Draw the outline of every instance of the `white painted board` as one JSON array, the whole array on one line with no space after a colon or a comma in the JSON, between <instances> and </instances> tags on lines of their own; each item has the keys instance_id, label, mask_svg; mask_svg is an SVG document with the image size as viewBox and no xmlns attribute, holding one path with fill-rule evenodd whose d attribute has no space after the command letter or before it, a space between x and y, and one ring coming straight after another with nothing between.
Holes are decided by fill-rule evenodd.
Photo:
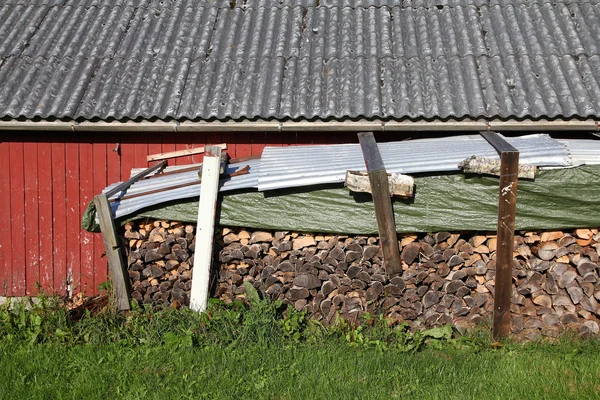
<instances>
[{"instance_id":1,"label":"white painted board","mask_svg":"<svg viewBox=\"0 0 600 400\"><path fill-rule=\"evenodd\" d=\"M195 311L202 312L206 310L208 302L210 274L212 259L213 243L219 179L221 155L221 148L217 146L207 146L202 167L202 183L200 192L194 260L190 305L190 308Z\"/></svg>"}]
</instances>

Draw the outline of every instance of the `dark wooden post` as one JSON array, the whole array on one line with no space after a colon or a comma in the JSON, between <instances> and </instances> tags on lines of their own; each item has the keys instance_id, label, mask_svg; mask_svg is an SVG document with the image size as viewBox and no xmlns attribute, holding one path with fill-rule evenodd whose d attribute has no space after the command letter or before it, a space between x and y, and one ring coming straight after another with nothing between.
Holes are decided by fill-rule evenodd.
<instances>
[{"instance_id":1,"label":"dark wooden post","mask_svg":"<svg viewBox=\"0 0 600 400\"><path fill-rule=\"evenodd\" d=\"M94 202L96 209L102 234L106 254L109 266L112 284L113 292L116 299L116 306L118 311L130 309L130 287L127 269L123 260L122 250L117 238L115 226L107 196L103 194L94 197Z\"/></svg>"},{"instance_id":2,"label":"dark wooden post","mask_svg":"<svg viewBox=\"0 0 600 400\"><path fill-rule=\"evenodd\" d=\"M373 134L372 132L360 132L358 135L367 170L369 177L380 239L384 257L385 270L388 275L397 274L402 272L401 262L395 224L394 216L389 189L388 176L386 171Z\"/></svg>"},{"instance_id":3,"label":"dark wooden post","mask_svg":"<svg viewBox=\"0 0 600 400\"><path fill-rule=\"evenodd\" d=\"M518 181L519 151L507 142L498 134L494 132L485 132L481 135L497 150L501 157L500 186L498 216L496 262L493 327L493 338L497 339L508 336L510 332L510 310L512 290L512 271L515 223L516 213L516 200Z\"/></svg>"}]
</instances>

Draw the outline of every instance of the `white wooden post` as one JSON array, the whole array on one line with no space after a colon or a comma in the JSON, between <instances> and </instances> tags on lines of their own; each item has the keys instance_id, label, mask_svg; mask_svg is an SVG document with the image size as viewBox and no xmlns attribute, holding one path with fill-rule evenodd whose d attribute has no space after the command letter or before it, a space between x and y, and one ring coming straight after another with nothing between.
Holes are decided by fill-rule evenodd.
<instances>
[{"instance_id":1,"label":"white wooden post","mask_svg":"<svg viewBox=\"0 0 600 400\"><path fill-rule=\"evenodd\" d=\"M218 190L220 170L221 152L221 148L217 146L207 146L206 149L202 169L202 179L199 202L194 261L193 269L190 308L195 311L202 312L207 309L210 273L211 265Z\"/></svg>"}]
</instances>

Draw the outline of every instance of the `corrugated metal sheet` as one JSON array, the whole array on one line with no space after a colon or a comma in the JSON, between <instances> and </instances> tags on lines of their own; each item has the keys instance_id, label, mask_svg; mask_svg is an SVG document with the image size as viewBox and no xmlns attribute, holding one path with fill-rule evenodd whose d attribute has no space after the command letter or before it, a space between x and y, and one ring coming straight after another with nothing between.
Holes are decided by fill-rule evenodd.
<instances>
[{"instance_id":1,"label":"corrugated metal sheet","mask_svg":"<svg viewBox=\"0 0 600 400\"><path fill-rule=\"evenodd\" d=\"M347 170L366 170L364 159L359 144L346 144L325 146L266 147L262 155L257 188L261 191L284 188L343 182ZM484 139L478 135L381 143L378 144L387 172L411 174L418 173L456 171L460 162L471 156L493 157L498 158L496 150ZM565 146L544 134L510 138L506 140L520 150L520 163L542 166L569 166L569 154Z\"/></svg>"},{"instance_id":2,"label":"corrugated metal sheet","mask_svg":"<svg viewBox=\"0 0 600 400\"><path fill-rule=\"evenodd\" d=\"M570 161L574 166L583 165L596 165L600 164L600 139L590 140L585 140L580 139L576 140L558 140L568 149Z\"/></svg>"},{"instance_id":3,"label":"corrugated metal sheet","mask_svg":"<svg viewBox=\"0 0 600 400\"><path fill-rule=\"evenodd\" d=\"M183 0L39 0L35 1L13 0L0 6L0 57L8 58L0 67L0 117L109 119L148 118L210 119L249 118L366 118L503 117L563 117L600 115L600 0L587 1L497 0L485 5L483 0L430 0L406 1L378 0L209 1ZM58 86L47 86L52 81L69 82Z\"/></svg>"},{"instance_id":4,"label":"corrugated metal sheet","mask_svg":"<svg viewBox=\"0 0 600 400\"><path fill-rule=\"evenodd\" d=\"M175 200L179 200L197 197L200 192L201 184L197 184L138 197L118 201L111 203L112 208L116 218L119 218L131 214L139 210L150 206ZM162 177L158 176L150 179L141 180L132 185L126 192L126 195L133 195L171 187L196 181L199 179L197 171L189 171ZM228 174L246 166L250 167L248 174L232 177L221 181L219 191L228 191L241 189L254 188L258 187L258 171L261 160L251 160L247 161L228 165L225 172ZM104 191L105 192L118 184L118 182L107 187ZM116 194L110 199L117 199L124 194ZM177 168L167 168L165 172L175 171ZM139 171L137 169L132 171L132 175Z\"/></svg>"}]
</instances>

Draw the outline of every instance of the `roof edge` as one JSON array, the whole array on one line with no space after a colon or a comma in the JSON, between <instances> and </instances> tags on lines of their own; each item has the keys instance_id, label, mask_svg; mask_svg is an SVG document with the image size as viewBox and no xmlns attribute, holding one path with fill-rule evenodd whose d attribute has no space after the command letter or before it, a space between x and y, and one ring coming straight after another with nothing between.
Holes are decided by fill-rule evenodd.
<instances>
[{"instance_id":1,"label":"roof edge","mask_svg":"<svg viewBox=\"0 0 600 400\"><path fill-rule=\"evenodd\" d=\"M238 121L201 121L197 122L159 121L99 121L95 122L11 120L0 120L0 131L55 131L100 132L104 131L121 132L283 132L305 132L382 131L392 132L397 131L479 131L493 130L498 131L530 131L534 130L555 131L600 131L600 119L590 119L580 120L572 119L550 120L535 120L465 119L459 120L400 121L378 120L336 121L276 121L264 120L252 121L248 120Z\"/></svg>"}]
</instances>

